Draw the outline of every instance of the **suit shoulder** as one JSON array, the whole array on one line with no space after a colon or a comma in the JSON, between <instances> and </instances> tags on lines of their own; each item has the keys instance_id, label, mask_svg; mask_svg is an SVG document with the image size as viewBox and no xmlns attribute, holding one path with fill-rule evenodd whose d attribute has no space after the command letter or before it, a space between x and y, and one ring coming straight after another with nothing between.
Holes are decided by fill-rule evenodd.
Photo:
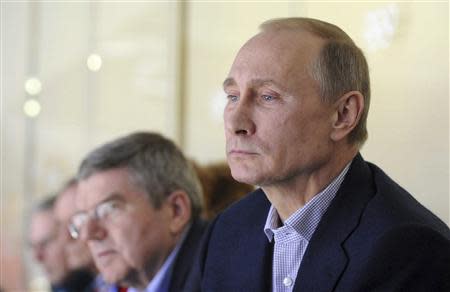
<instances>
[{"instance_id":1,"label":"suit shoulder","mask_svg":"<svg viewBox=\"0 0 450 292\"><path fill-rule=\"evenodd\" d=\"M365 253L358 249L362 245L354 246L348 250L350 256L353 260L348 269L348 280L353 279L351 286L358 291L391 291L394 287L398 290L407 291L448 291L450 284L448 280L450 276L450 241L441 234L428 226L413 223L398 225L387 230L375 240L365 245Z\"/></svg>"},{"instance_id":2,"label":"suit shoulder","mask_svg":"<svg viewBox=\"0 0 450 292\"><path fill-rule=\"evenodd\" d=\"M396 228L415 225L429 228L441 234L448 239L450 239L450 231L447 225L434 214L419 202L408 192L394 181L377 166L369 163L372 173L376 189L375 195L368 204L362 219L370 220L374 227L378 225L390 226L392 228Z\"/></svg>"}]
</instances>

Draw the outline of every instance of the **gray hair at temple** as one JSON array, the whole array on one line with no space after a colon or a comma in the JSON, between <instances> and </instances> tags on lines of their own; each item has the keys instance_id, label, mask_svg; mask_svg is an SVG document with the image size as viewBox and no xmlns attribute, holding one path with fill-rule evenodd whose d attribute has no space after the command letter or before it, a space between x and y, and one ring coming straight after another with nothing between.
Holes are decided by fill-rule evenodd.
<instances>
[{"instance_id":1,"label":"gray hair at temple","mask_svg":"<svg viewBox=\"0 0 450 292\"><path fill-rule=\"evenodd\" d=\"M202 209L202 190L197 176L192 166L175 144L171 141L156 133L138 132L120 138L107 143L92 151L82 162L79 169L77 178L80 180L86 179L95 173L105 171L110 169L123 167L128 169L131 181L146 192L149 196L150 201L155 208L159 208L166 197L176 190L182 190L186 192L191 202L192 219L198 217Z\"/></svg>"},{"instance_id":2,"label":"gray hair at temple","mask_svg":"<svg viewBox=\"0 0 450 292\"><path fill-rule=\"evenodd\" d=\"M37 214L38 213L46 213L48 212L53 214L54 207L58 196L52 193L47 196L39 201L33 204L31 208L29 213L26 216L26 221L29 223L31 222L33 215ZM29 232L30 225L31 224L28 224L26 228Z\"/></svg>"},{"instance_id":3,"label":"gray hair at temple","mask_svg":"<svg viewBox=\"0 0 450 292\"><path fill-rule=\"evenodd\" d=\"M35 204L32 209L32 213L48 211L52 211L54 207L57 197L55 194L50 194L49 196L43 199Z\"/></svg>"},{"instance_id":4,"label":"gray hair at temple","mask_svg":"<svg viewBox=\"0 0 450 292\"><path fill-rule=\"evenodd\" d=\"M312 78L318 82L320 89L320 93L323 101L331 104L347 92L354 91L359 91L364 97L364 109L359 123L349 135L349 142L357 145L361 147L368 137L367 128L367 119L370 102L370 81L368 65L365 57L361 49L357 47L351 38L341 29L335 25L315 19L307 18L281 18L267 21L260 25L261 32L279 31L281 30L302 31L306 31L326 41L317 59L312 61L309 71Z\"/></svg>"}]
</instances>

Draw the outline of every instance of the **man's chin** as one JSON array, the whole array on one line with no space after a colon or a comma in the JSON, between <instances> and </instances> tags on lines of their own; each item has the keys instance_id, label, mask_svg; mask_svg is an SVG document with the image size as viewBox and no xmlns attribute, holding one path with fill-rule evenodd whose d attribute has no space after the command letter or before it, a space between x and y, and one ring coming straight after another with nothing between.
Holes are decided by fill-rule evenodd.
<instances>
[{"instance_id":1,"label":"man's chin","mask_svg":"<svg viewBox=\"0 0 450 292\"><path fill-rule=\"evenodd\" d=\"M255 174L253 171L249 170L244 170L240 169L235 171L232 170L232 176L236 181L247 184L254 185L259 185L259 181L257 177L253 174Z\"/></svg>"}]
</instances>

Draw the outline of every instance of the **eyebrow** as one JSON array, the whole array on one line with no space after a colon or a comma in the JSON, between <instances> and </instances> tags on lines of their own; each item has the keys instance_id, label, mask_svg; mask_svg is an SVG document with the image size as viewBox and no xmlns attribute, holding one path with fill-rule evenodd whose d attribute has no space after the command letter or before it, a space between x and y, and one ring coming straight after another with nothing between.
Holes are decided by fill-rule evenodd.
<instances>
[{"instance_id":1,"label":"eyebrow","mask_svg":"<svg viewBox=\"0 0 450 292\"><path fill-rule=\"evenodd\" d=\"M116 192L113 192L107 197L96 203L93 207L89 208L89 210L91 210L95 209L100 205L106 202L114 200L124 201L124 200L123 196ZM79 211L76 213L74 214L78 214L90 212L87 210L83 210L85 211Z\"/></svg>"},{"instance_id":2,"label":"eyebrow","mask_svg":"<svg viewBox=\"0 0 450 292\"><path fill-rule=\"evenodd\" d=\"M226 78L223 83L223 88L225 88L229 86L236 85L236 83L234 79L230 77L228 78Z\"/></svg>"},{"instance_id":3,"label":"eyebrow","mask_svg":"<svg viewBox=\"0 0 450 292\"><path fill-rule=\"evenodd\" d=\"M123 196L120 193L114 192L112 193L107 197L102 200L95 205L97 206L105 202L113 200L119 200L124 201L124 200Z\"/></svg>"},{"instance_id":4,"label":"eyebrow","mask_svg":"<svg viewBox=\"0 0 450 292\"><path fill-rule=\"evenodd\" d=\"M114 192L107 197L102 200L95 205L95 209L96 208L100 205L107 202L112 201L119 201L124 202L125 200L123 196L120 193Z\"/></svg>"},{"instance_id":5,"label":"eyebrow","mask_svg":"<svg viewBox=\"0 0 450 292\"><path fill-rule=\"evenodd\" d=\"M264 86L273 85L283 90L284 90L284 87L279 84L272 79L254 79L250 81L253 86L260 86L258 87ZM227 77L223 83L223 87L224 89L229 86L233 86L237 85L236 81L231 77L228 78Z\"/></svg>"}]
</instances>

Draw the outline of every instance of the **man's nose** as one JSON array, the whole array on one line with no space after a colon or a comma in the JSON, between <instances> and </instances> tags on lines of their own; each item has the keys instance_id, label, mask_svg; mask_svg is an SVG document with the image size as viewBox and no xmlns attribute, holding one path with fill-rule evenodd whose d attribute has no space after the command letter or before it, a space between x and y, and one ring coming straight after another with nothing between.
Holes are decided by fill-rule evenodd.
<instances>
[{"instance_id":1,"label":"man's nose","mask_svg":"<svg viewBox=\"0 0 450 292\"><path fill-rule=\"evenodd\" d=\"M80 232L80 239L84 241L93 240L101 240L106 236L107 232L104 226L97 220L93 218L89 218L81 229Z\"/></svg>"},{"instance_id":2,"label":"man's nose","mask_svg":"<svg viewBox=\"0 0 450 292\"><path fill-rule=\"evenodd\" d=\"M238 100L234 102L230 102L227 106L224 111L224 118L225 130L228 134L233 135L237 135L246 136L254 134L256 127L253 119L254 105L252 101L252 97L250 91L238 98Z\"/></svg>"}]
</instances>

